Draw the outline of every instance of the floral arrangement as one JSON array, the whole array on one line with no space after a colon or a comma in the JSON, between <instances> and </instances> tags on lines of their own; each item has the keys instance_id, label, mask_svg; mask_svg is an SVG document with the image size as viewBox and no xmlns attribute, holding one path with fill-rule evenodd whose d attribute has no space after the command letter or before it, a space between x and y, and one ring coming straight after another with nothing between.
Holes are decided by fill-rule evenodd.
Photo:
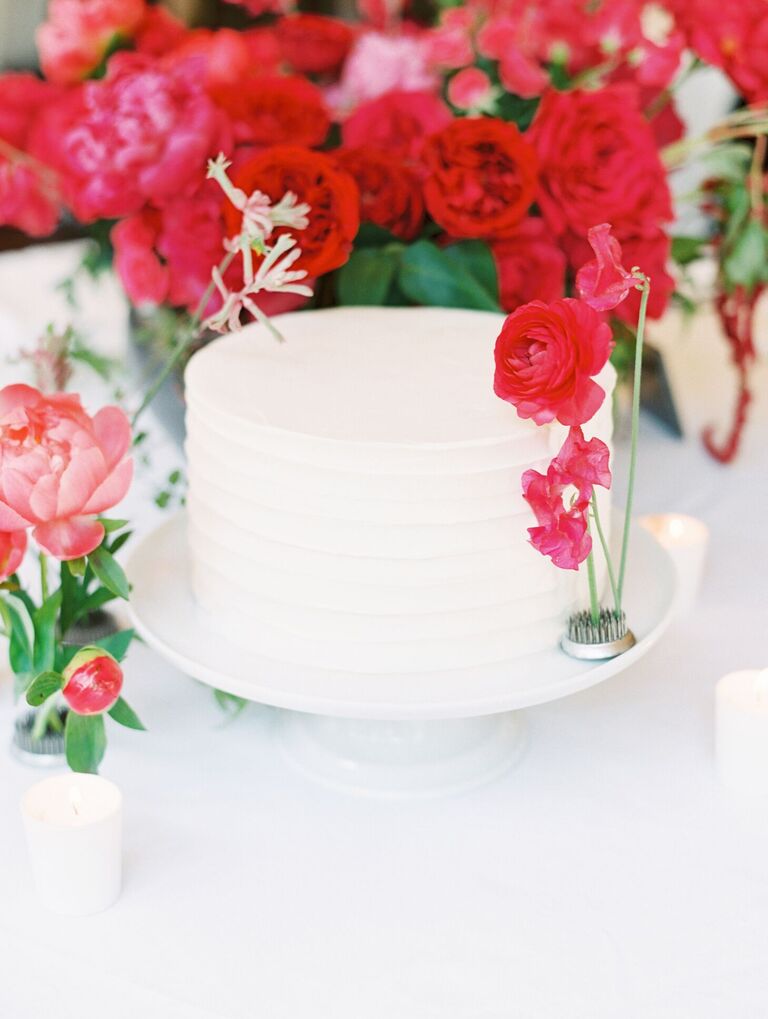
<instances>
[{"instance_id":1,"label":"floral arrangement","mask_svg":"<svg viewBox=\"0 0 768 1019\"><path fill-rule=\"evenodd\" d=\"M47 395L29 385L17 384L0 389L0 620L9 644L9 659L19 693L24 693L29 705L38 709L31 732L37 736L63 728L67 761L75 771L96 771L106 747L104 714L130 728L143 729L137 716L121 696L123 677L119 662L128 650L134 631L119 631L82 648L72 641L77 627L115 598L128 599L128 581L114 556L130 535L125 521L102 516L124 497L132 480L131 429L124 411L111 405L90 417L75 394L60 392ZM32 538L37 548L39 583L24 583L21 572ZM59 563L58 576L54 581L49 560Z\"/></svg>"}]
</instances>

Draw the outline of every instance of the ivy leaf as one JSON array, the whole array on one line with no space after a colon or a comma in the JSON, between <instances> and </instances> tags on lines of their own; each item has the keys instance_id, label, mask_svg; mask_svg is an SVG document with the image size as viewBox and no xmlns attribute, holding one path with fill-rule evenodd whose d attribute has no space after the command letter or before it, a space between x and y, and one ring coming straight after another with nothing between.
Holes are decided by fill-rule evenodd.
<instances>
[{"instance_id":1,"label":"ivy leaf","mask_svg":"<svg viewBox=\"0 0 768 1019\"><path fill-rule=\"evenodd\" d=\"M120 598L128 600L130 592L129 584L122 568L108 551L101 545L88 555L88 561L94 573L103 586Z\"/></svg>"},{"instance_id":2,"label":"ivy leaf","mask_svg":"<svg viewBox=\"0 0 768 1019\"><path fill-rule=\"evenodd\" d=\"M487 272L481 272L484 281L472 274L479 269L475 264L477 256L475 251L466 254L461 251L451 254L428 241L421 240L406 248L403 254L398 281L403 292L413 301L421 305L500 311L497 296L489 292L487 285ZM463 244L454 246L462 249Z\"/></svg>"},{"instance_id":3,"label":"ivy leaf","mask_svg":"<svg viewBox=\"0 0 768 1019\"><path fill-rule=\"evenodd\" d=\"M106 749L106 737L103 716L99 714L93 715L80 715L70 710L67 715L65 726L65 749L67 762L70 768L76 772L96 774Z\"/></svg>"},{"instance_id":4,"label":"ivy leaf","mask_svg":"<svg viewBox=\"0 0 768 1019\"><path fill-rule=\"evenodd\" d=\"M133 710L122 697L119 697L113 706L107 711L111 718L119 724L135 730L146 731L146 728Z\"/></svg>"},{"instance_id":5,"label":"ivy leaf","mask_svg":"<svg viewBox=\"0 0 768 1019\"><path fill-rule=\"evenodd\" d=\"M364 248L354 251L345 265L339 270L337 278L337 294L340 305L380 305L384 304L399 267L402 246L394 246L388 247Z\"/></svg>"},{"instance_id":6,"label":"ivy leaf","mask_svg":"<svg viewBox=\"0 0 768 1019\"><path fill-rule=\"evenodd\" d=\"M60 590L50 596L35 613L33 617L33 624L35 636L33 658L33 671L37 673L45 672L53 669L56 640L56 624L62 600L62 591Z\"/></svg>"},{"instance_id":7,"label":"ivy leaf","mask_svg":"<svg viewBox=\"0 0 768 1019\"><path fill-rule=\"evenodd\" d=\"M34 707L38 707L53 694L62 688L64 681L62 674L52 671L45 671L36 676L28 688L26 694L27 703Z\"/></svg>"}]
</instances>

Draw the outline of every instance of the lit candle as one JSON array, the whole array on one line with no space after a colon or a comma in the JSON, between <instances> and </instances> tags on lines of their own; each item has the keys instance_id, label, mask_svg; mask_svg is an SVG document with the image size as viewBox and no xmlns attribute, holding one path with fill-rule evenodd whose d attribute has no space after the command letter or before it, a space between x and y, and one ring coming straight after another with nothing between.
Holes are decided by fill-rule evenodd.
<instances>
[{"instance_id":1,"label":"lit candle","mask_svg":"<svg viewBox=\"0 0 768 1019\"><path fill-rule=\"evenodd\" d=\"M20 802L37 894L43 904L55 912L72 915L82 915L98 912L110 906L119 897L121 882L121 856L122 798L120 790L112 783L96 775L69 773L45 779L28 789Z\"/></svg>"},{"instance_id":2,"label":"lit candle","mask_svg":"<svg viewBox=\"0 0 768 1019\"><path fill-rule=\"evenodd\" d=\"M728 674L719 681L716 688L716 719L715 742L717 768L720 780L727 789L740 794L768 796L768 669L740 671Z\"/></svg>"},{"instance_id":3,"label":"lit candle","mask_svg":"<svg viewBox=\"0 0 768 1019\"><path fill-rule=\"evenodd\" d=\"M669 513L649 515L640 518L640 524L653 535L668 552L674 564L677 576L676 612L681 615L689 613L695 605L699 595L709 541L709 528L700 520L690 516Z\"/></svg>"}]
</instances>

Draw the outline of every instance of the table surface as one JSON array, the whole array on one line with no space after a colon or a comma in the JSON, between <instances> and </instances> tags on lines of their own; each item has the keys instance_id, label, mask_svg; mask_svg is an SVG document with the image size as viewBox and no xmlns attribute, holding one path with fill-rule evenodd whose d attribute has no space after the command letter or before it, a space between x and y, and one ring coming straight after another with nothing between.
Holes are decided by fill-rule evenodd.
<instances>
[{"instance_id":1,"label":"table surface","mask_svg":"<svg viewBox=\"0 0 768 1019\"><path fill-rule=\"evenodd\" d=\"M139 645L130 652L126 690L150 730L143 735L112 727L103 773L121 786L125 799L125 887L120 901L103 915L75 919L53 916L34 901L18 808L19 795L39 776L0 748L0 1017L34 1019L49 1012L62 1019L262 1019L764 1019L768 1012L768 805L739 803L719 793L713 777L713 685L727 670L768 665L765 515L768 504L768 377L763 366L755 418L741 460L725 470L707 459L694 439L678 443L644 420L638 511L689 511L711 525L713 541L702 597L693 616L679 620L647 658L602 686L529 711L530 747L520 764L499 781L469 793L410 802L360 798L327 790L294 771L277 745L275 711L252 705L235 721L224 721L209 692ZM708 360L689 345L676 353L702 415L731 398L715 349ZM177 452L155 431L151 464L141 473L131 499L145 527L159 519L150 498ZM0 734L9 735L12 715L10 681L0 681ZM26 335L21 317L12 328L0 321L2 353Z\"/></svg>"}]
</instances>

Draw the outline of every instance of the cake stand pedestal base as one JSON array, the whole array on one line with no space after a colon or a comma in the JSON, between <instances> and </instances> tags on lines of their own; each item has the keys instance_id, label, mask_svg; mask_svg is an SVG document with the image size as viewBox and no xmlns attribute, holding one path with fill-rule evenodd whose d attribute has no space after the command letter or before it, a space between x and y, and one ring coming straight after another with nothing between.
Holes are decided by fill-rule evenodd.
<instances>
[{"instance_id":1,"label":"cake stand pedestal base","mask_svg":"<svg viewBox=\"0 0 768 1019\"><path fill-rule=\"evenodd\" d=\"M525 725L523 713L518 711L461 719L397 721L341 718L283 710L280 721L280 735L283 751L294 766L314 780L334 788L359 794L397 798L452 793L475 787L497 778L519 760L525 748Z\"/></svg>"}]
</instances>

